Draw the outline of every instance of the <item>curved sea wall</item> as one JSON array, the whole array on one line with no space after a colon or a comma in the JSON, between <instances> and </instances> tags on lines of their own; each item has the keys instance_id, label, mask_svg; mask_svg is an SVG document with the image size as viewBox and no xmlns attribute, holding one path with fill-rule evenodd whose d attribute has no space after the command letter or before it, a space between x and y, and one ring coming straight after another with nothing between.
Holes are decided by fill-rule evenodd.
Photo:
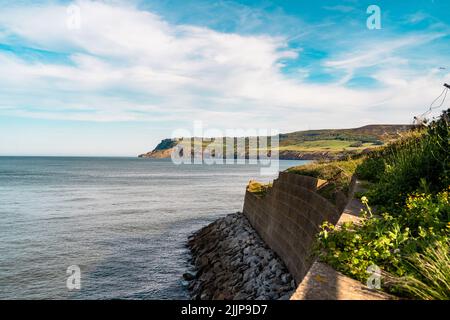
<instances>
[{"instance_id":1,"label":"curved sea wall","mask_svg":"<svg viewBox=\"0 0 450 320\"><path fill-rule=\"evenodd\" d=\"M246 191L243 213L232 214L217 220L195 233L189 238L188 245L191 251L194 270L184 274L187 286L193 299L289 299L313 263L312 246L321 224L326 221L336 224L347 201L347 196L339 192L335 193L333 203L323 197L316 191L326 185L327 181L291 173L280 173L279 178L275 180L265 195L259 195Z\"/></svg>"},{"instance_id":2,"label":"curved sea wall","mask_svg":"<svg viewBox=\"0 0 450 320\"><path fill-rule=\"evenodd\" d=\"M314 241L322 223L328 221L334 224L338 221L351 195L344 195L341 191L335 194L334 203L323 197L316 191L327 182L311 177L303 176L291 173L282 172L264 196L259 196L247 191L245 197L243 212L251 224L267 245L271 249L281 258L297 283L301 282L315 260L311 255ZM349 189L352 190L354 181Z\"/></svg>"}]
</instances>

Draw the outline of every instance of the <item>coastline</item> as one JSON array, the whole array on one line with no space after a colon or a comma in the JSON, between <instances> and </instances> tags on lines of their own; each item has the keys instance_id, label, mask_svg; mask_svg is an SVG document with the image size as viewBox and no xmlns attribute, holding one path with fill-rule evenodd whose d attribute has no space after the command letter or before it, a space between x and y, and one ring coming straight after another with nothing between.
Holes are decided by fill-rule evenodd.
<instances>
[{"instance_id":1,"label":"coastline","mask_svg":"<svg viewBox=\"0 0 450 320\"><path fill-rule=\"evenodd\" d=\"M281 172L264 195L256 195L247 187L242 213L235 213L219 219L201 229L188 238L188 247L191 252L194 270L183 275L192 300L289 300L314 262L312 255L314 240L324 220L336 223L353 192L354 183L350 182L349 193L345 194L337 189L333 196L334 200L327 199L318 194L317 190L324 184L320 179L287 172Z\"/></svg>"},{"instance_id":2,"label":"coastline","mask_svg":"<svg viewBox=\"0 0 450 320\"><path fill-rule=\"evenodd\" d=\"M332 161L345 159L359 153L356 151L342 151L338 152L324 151L312 151L308 152L300 151L293 151L288 150L284 151L280 151L278 159L281 160L325 160ZM138 158L157 159L170 159L172 153L176 150L173 148L168 149L154 150L150 152L138 155ZM246 156L241 158L248 159L248 155L247 154ZM238 158L235 154L235 158ZM361 152L365 152L364 150Z\"/></svg>"}]
</instances>

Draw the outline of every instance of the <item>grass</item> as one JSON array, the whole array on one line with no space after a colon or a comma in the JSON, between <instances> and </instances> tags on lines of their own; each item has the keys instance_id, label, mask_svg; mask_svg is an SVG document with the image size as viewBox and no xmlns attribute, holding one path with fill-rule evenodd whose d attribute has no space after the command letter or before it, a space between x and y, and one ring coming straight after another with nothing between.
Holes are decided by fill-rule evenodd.
<instances>
[{"instance_id":1,"label":"grass","mask_svg":"<svg viewBox=\"0 0 450 320\"><path fill-rule=\"evenodd\" d=\"M352 159L348 160L327 162L315 162L305 165L292 167L286 170L292 173L310 176L325 180L328 180L333 178L340 173L342 173L347 176L351 176L355 171L357 166L361 161L360 159Z\"/></svg>"},{"instance_id":2,"label":"grass","mask_svg":"<svg viewBox=\"0 0 450 320\"><path fill-rule=\"evenodd\" d=\"M412 296L426 300L450 300L450 241L447 239L441 242L437 242L436 244L425 249L425 253L421 254L417 253L412 255L409 259L409 263L418 276L409 276L392 279L393 283L401 290L411 293Z\"/></svg>"},{"instance_id":3,"label":"grass","mask_svg":"<svg viewBox=\"0 0 450 320\"><path fill-rule=\"evenodd\" d=\"M278 148L279 151L287 151L320 152L320 151L325 152L325 151L332 152L341 152L347 150L363 150L369 148L374 148L379 146L372 143L363 143L359 146L355 147L351 146L357 144L361 141L351 140L347 141L341 140L318 140L314 141L303 141L293 145L280 145ZM186 146L190 145L193 146L199 146L201 145L203 149L209 146L209 148L214 149L220 147L220 141L212 140L208 140L206 139L202 141L198 140L182 140L179 144ZM162 143L157 147L159 148L163 145ZM249 150L248 146L246 146L246 150ZM222 147L226 147L223 144Z\"/></svg>"},{"instance_id":4,"label":"grass","mask_svg":"<svg viewBox=\"0 0 450 320\"><path fill-rule=\"evenodd\" d=\"M368 191L368 196L373 204L382 205L386 210L394 211L404 203L409 194L417 190L435 193L445 188L450 184L449 173L450 169L449 152L450 148L449 143L450 132L448 124L448 114L444 113L442 119L430 125L427 130L414 131L404 134L402 138L391 144L370 154L356 170L358 177L374 182L373 187Z\"/></svg>"},{"instance_id":5,"label":"grass","mask_svg":"<svg viewBox=\"0 0 450 320\"><path fill-rule=\"evenodd\" d=\"M406 130L409 126L395 125L371 125L353 129L338 129L316 130L300 131L279 135L279 151L282 153L325 152L332 157L339 155L345 156L350 153L358 153L367 148L371 149L383 144L397 137L399 132ZM188 137L181 140L164 139L154 150L162 150L170 148L179 143L186 146L192 144L198 147L200 143L203 149L209 146L210 150L220 148L219 139L215 138L192 142ZM240 141L244 140L247 145L244 152L248 152L248 138L239 138ZM235 153L237 148L234 148Z\"/></svg>"},{"instance_id":6,"label":"grass","mask_svg":"<svg viewBox=\"0 0 450 320\"><path fill-rule=\"evenodd\" d=\"M335 201L335 194L340 191L347 195L348 192L352 176L361 160L362 159L349 159L349 160L326 162L317 162L291 168L287 169L287 172L308 176L309 176L328 181L327 185L319 189L318 193L334 203Z\"/></svg>"},{"instance_id":7,"label":"grass","mask_svg":"<svg viewBox=\"0 0 450 320\"><path fill-rule=\"evenodd\" d=\"M398 132L404 131L409 128L408 126L396 125L370 125L359 128L351 129L337 129L317 130L299 131L281 135L280 146L289 145L296 145L305 141L330 140L353 141L360 141L363 143L372 143L379 144L397 138Z\"/></svg>"},{"instance_id":8,"label":"grass","mask_svg":"<svg viewBox=\"0 0 450 320\"><path fill-rule=\"evenodd\" d=\"M340 152L346 150L362 150L368 148L378 147L372 143L362 143L361 146L355 147L351 146L356 144L361 141L347 140L349 141L341 140L317 140L315 141L305 141L298 144L292 145L284 145L279 147L279 151L286 151L284 150L293 151L316 152L319 151Z\"/></svg>"}]
</instances>

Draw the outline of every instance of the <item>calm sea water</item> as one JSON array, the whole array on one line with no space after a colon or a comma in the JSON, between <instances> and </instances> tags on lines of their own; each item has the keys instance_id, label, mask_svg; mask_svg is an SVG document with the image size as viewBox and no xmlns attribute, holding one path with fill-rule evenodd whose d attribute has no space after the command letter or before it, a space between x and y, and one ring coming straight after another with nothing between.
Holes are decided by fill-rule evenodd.
<instances>
[{"instance_id":1,"label":"calm sea water","mask_svg":"<svg viewBox=\"0 0 450 320\"><path fill-rule=\"evenodd\" d=\"M271 180L260 176L259 167L255 165L187 165L177 166L166 160L122 158L4 157L0 157L0 299L184 299L188 297L181 283L181 277L187 267L188 252L185 246L188 235L216 218L242 209L245 186L249 179ZM77 264L81 270L81 290L69 291L66 286L67 267ZM300 161L280 161L280 170L304 163Z\"/></svg>"}]
</instances>

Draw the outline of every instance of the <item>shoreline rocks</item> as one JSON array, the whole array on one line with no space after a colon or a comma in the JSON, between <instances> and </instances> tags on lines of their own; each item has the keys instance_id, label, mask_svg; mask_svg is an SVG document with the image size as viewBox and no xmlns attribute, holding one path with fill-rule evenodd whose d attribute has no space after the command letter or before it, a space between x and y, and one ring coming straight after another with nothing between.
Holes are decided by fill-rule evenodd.
<instances>
[{"instance_id":1,"label":"shoreline rocks","mask_svg":"<svg viewBox=\"0 0 450 320\"><path fill-rule=\"evenodd\" d=\"M212 299L217 300L246 300L289 299L296 289L296 283L281 260L263 241L252 227L245 216L241 213L234 213L219 219L198 231L188 238L188 243L192 256L192 264L196 270L186 272L183 276L184 280L193 299L208 300Z\"/></svg>"}]
</instances>

